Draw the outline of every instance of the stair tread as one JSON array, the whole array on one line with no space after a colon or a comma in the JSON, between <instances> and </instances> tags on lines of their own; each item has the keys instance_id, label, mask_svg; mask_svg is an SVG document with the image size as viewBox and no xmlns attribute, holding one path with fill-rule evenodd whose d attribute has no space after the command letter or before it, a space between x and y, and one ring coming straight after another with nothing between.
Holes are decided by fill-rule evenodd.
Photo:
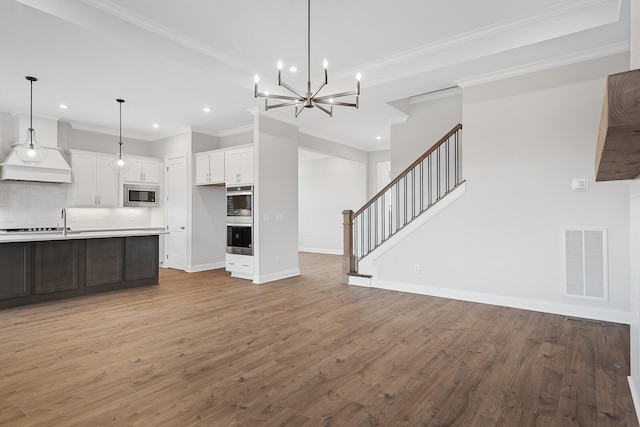
<instances>
[{"instance_id":1,"label":"stair tread","mask_svg":"<svg viewBox=\"0 0 640 427\"><path fill-rule=\"evenodd\" d=\"M368 278L372 278L372 275L364 274L350 272L346 274L349 276L359 277Z\"/></svg>"}]
</instances>

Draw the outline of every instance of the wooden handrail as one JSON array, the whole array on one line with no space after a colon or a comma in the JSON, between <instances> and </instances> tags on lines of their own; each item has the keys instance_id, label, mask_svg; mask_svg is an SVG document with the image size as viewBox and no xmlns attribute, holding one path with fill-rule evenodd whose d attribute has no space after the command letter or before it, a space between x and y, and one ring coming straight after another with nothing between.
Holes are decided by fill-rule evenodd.
<instances>
[{"instance_id":1,"label":"wooden handrail","mask_svg":"<svg viewBox=\"0 0 640 427\"><path fill-rule=\"evenodd\" d=\"M394 179L374 196L362 207L353 214L355 218L370 206L383 194L399 181L415 167L426 158L440 146L457 132L462 129L462 124L458 124L452 129L427 151L403 171Z\"/></svg>"}]
</instances>

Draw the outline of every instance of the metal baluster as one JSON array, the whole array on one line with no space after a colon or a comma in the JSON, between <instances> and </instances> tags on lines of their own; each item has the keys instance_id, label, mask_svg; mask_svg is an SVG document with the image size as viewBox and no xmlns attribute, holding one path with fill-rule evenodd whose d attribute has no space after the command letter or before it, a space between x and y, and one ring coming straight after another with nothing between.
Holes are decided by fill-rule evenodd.
<instances>
[{"instance_id":1,"label":"metal baluster","mask_svg":"<svg viewBox=\"0 0 640 427\"><path fill-rule=\"evenodd\" d=\"M385 230L385 224L386 218L385 220L386 208L385 198L385 194L384 192L381 196L381 202L382 206L381 215L381 230L382 241L383 243L386 239Z\"/></svg>"},{"instance_id":2,"label":"metal baluster","mask_svg":"<svg viewBox=\"0 0 640 427\"><path fill-rule=\"evenodd\" d=\"M367 253L371 252L372 248L371 247L371 207L370 205L367 209Z\"/></svg>"},{"instance_id":3,"label":"metal baluster","mask_svg":"<svg viewBox=\"0 0 640 427\"><path fill-rule=\"evenodd\" d=\"M392 191L390 188L389 192L389 196L390 202L391 203L389 207L389 235L393 234L392 233L393 221L393 204Z\"/></svg>"},{"instance_id":4,"label":"metal baluster","mask_svg":"<svg viewBox=\"0 0 640 427\"><path fill-rule=\"evenodd\" d=\"M404 219L403 226L407 224L408 220L408 216L407 195L407 179L406 175L402 178L403 180L403 191L404 195L403 206Z\"/></svg>"},{"instance_id":5,"label":"metal baluster","mask_svg":"<svg viewBox=\"0 0 640 427\"><path fill-rule=\"evenodd\" d=\"M419 202L420 206L419 213L422 213L424 209L423 185L424 177L424 160L420 162L419 167Z\"/></svg>"},{"instance_id":6,"label":"metal baluster","mask_svg":"<svg viewBox=\"0 0 640 427\"><path fill-rule=\"evenodd\" d=\"M360 215L360 219L361 237L360 235L361 243L361 257L364 257L365 253L365 245L364 240L365 236L364 229L364 213L363 211Z\"/></svg>"},{"instance_id":7,"label":"metal baluster","mask_svg":"<svg viewBox=\"0 0 640 427\"><path fill-rule=\"evenodd\" d=\"M432 168L432 155L430 154L427 159L428 180L427 184L428 198L428 206L430 207L432 203L432 173L433 175Z\"/></svg>"},{"instance_id":8,"label":"metal baluster","mask_svg":"<svg viewBox=\"0 0 640 427\"><path fill-rule=\"evenodd\" d=\"M373 225L374 229L374 248L378 246L378 198L374 203L374 221Z\"/></svg>"},{"instance_id":9,"label":"metal baluster","mask_svg":"<svg viewBox=\"0 0 640 427\"><path fill-rule=\"evenodd\" d=\"M414 219L416 215L415 212L415 166L411 171L411 207L412 211L411 214L411 218Z\"/></svg>"},{"instance_id":10,"label":"metal baluster","mask_svg":"<svg viewBox=\"0 0 640 427\"><path fill-rule=\"evenodd\" d=\"M445 180L446 185L446 189L445 194L449 193L450 187L449 185L450 181L450 147L449 149L450 142L450 138L445 141L445 164L446 182Z\"/></svg>"},{"instance_id":11,"label":"metal baluster","mask_svg":"<svg viewBox=\"0 0 640 427\"><path fill-rule=\"evenodd\" d=\"M400 189L399 182L393 185L396 187L396 200L395 204L396 210L396 232L400 227Z\"/></svg>"},{"instance_id":12,"label":"metal baluster","mask_svg":"<svg viewBox=\"0 0 640 427\"><path fill-rule=\"evenodd\" d=\"M438 147L436 151L437 155L436 164L436 170L437 174L436 178L437 192L437 199L435 200L439 200L441 196L440 197L441 191L440 184L441 166L440 168L441 159L440 150L441 146L438 146Z\"/></svg>"},{"instance_id":13,"label":"metal baluster","mask_svg":"<svg viewBox=\"0 0 640 427\"><path fill-rule=\"evenodd\" d=\"M455 140L455 183L457 186L460 182L459 171L459 142L458 137L459 131L457 131L454 136Z\"/></svg>"},{"instance_id":14,"label":"metal baluster","mask_svg":"<svg viewBox=\"0 0 640 427\"><path fill-rule=\"evenodd\" d=\"M360 259L359 245L358 238L358 231L359 217L355 216L357 217L353 217L353 231L352 229L353 237L352 235L353 241L353 248L356 259Z\"/></svg>"}]
</instances>

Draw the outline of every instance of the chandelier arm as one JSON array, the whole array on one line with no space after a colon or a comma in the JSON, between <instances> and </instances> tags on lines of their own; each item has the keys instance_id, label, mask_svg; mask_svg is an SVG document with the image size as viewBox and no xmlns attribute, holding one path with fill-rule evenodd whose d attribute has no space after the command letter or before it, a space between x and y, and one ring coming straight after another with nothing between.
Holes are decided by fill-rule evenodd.
<instances>
[{"instance_id":1,"label":"chandelier arm","mask_svg":"<svg viewBox=\"0 0 640 427\"><path fill-rule=\"evenodd\" d=\"M275 99L282 100L297 101L304 102L305 98L301 97L297 97L285 95L273 94L265 95L267 94L260 94L260 96L266 99Z\"/></svg>"},{"instance_id":2,"label":"chandelier arm","mask_svg":"<svg viewBox=\"0 0 640 427\"><path fill-rule=\"evenodd\" d=\"M320 97L314 98L314 101L326 101L330 99L335 98L350 96L358 95L357 90L352 90L354 91L345 92L329 95L324 95Z\"/></svg>"},{"instance_id":3,"label":"chandelier arm","mask_svg":"<svg viewBox=\"0 0 640 427\"><path fill-rule=\"evenodd\" d=\"M321 105L340 106L349 107L353 107L357 108L359 104L355 103L338 102L320 101L314 101L314 105L319 107Z\"/></svg>"},{"instance_id":4,"label":"chandelier arm","mask_svg":"<svg viewBox=\"0 0 640 427\"><path fill-rule=\"evenodd\" d=\"M316 95L320 92L327 83L325 81L317 90L313 95L311 98L311 99L315 99Z\"/></svg>"},{"instance_id":5,"label":"chandelier arm","mask_svg":"<svg viewBox=\"0 0 640 427\"><path fill-rule=\"evenodd\" d=\"M320 110L326 113L327 114L331 117L332 117L332 106L329 110L325 108L319 104L314 103L314 106L318 108Z\"/></svg>"},{"instance_id":6,"label":"chandelier arm","mask_svg":"<svg viewBox=\"0 0 640 427\"><path fill-rule=\"evenodd\" d=\"M299 116L301 112L305 110L305 108L304 106L296 105L295 108L295 117L297 118Z\"/></svg>"},{"instance_id":7,"label":"chandelier arm","mask_svg":"<svg viewBox=\"0 0 640 427\"><path fill-rule=\"evenodd\" d=\"M276 104L270 105L266 105L266 110L269 111L267 110L278 108L292 106L296 106L300 104L297 102L287 102L285 103Z\"/></svg>"},{"instance_id":8,"label":"chandelier arm","mask_svg":"<svg viewBox=\"0 0 640 427\"><path fill-rule=\"evenodd\" d=\"M293 93L298 97L304 100L307 98L303 95L302 95L293 88L283 81L281 81L280 84L282 86L288 90Z\"/></svg>"}]
</instances>

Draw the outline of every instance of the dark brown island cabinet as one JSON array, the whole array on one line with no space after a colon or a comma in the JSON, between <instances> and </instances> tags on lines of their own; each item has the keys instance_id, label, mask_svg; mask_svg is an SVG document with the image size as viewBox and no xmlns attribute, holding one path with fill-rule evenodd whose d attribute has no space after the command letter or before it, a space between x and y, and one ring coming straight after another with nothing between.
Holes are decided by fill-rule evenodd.
<instances>
[{"instance_id":1,"label":"dark brown island cabinet","mask_svg":"<svg viewBox=\"0 0 640 427\"><path fill-rule=\"evenodd\" d=\"M70 298L82 295L141 286L158 284L159 260L159 235L154 235L138 236L53 240L40 241L0 243L0 308L6 308L46 301Z\"/></svg>"}]
</instances>

